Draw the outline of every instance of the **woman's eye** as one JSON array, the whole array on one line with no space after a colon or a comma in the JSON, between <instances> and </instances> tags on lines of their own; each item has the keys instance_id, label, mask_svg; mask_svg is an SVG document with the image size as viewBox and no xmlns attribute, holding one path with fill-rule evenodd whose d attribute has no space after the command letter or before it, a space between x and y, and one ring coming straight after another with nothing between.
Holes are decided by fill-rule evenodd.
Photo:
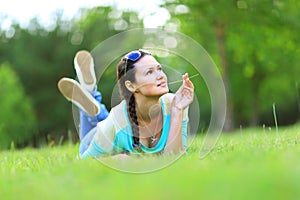
<instances>
[{"instance_id":1,"label":"woman's eye","mask_svg":"<svg viewBox=\"0 0 300 200\"><path fill-rule=\"evenodd\" d=\"M152 71L150 70L148 71L147 71L146 75L152 74Z\"/></svg>"}]
</instances>

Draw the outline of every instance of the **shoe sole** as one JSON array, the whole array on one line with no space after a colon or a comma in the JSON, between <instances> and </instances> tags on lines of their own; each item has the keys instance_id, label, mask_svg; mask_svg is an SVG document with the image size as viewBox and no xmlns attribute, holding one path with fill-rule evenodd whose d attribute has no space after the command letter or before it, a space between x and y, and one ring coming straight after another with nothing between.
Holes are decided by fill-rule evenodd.
<instances>
[{"instance_id":1,"label":"shoe sole","mask_svg":"<svg viewBox=\"0 0 300 200\"><path fill-rule=\"evenodd\" d=\"M73 102L76 105L83 110L88 114L92 116L94 116L98 114L99 108L97 105L94 104L97 103L90 98L93 96L89 97L86 91L85 93L83 90L77 82L71 79L66 78L62 78L58 83L58 87L60 91L68 100Z\"/></svg>"},{"instance_id":2,"label":"shoe sole","mask_svg":"<svg viewBox=\"0 0 300 200\"><path fill-rule=\"evenodd\" d=\"M88 51L82 50L78 52L77 53L75 57L76 57L76 61L81 71L83 78L83 82L84 80L85 84L91 85L89 84L94 84L94 79L91 73L91 71L90 67L93 61L93 59L91 55Z\"/></svg>"}]
</instances>

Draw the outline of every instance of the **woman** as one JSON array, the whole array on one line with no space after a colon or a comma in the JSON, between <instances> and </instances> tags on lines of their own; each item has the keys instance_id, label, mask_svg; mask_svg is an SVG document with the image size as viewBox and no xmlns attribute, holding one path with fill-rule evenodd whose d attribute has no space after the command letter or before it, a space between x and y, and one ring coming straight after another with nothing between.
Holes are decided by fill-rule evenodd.
<instances>
[{"instance_id":1,"label":"woman","mask_svg":"<svg viewBox=\"0 0 300 200\"><path fill-rule=\"evenodd\" d=\"M103 104L101 104L101 93L97 92L96 81L94 73L93 59L89 53L85 51L78 52L75 58L75 67L80 84L71 79L64 78L59 81L58 86L62 94L80 108L80 137L81 141L80 148L80 154L82 158L127 153L135 154L146 153L152 154L155 153L178 153L184 151L186 147L187 128L188 118L188 106L193 101L194 87L187 74L182 76L183 81L182 85L175 94L168 93L169 91L166 74L163 71L162 67L156 60L151 53L144 50L134 50L122 57L117 67L117 74L119 89L123 99L120 104L112 108L109 114Z\"/></svg>"}]
</instances>

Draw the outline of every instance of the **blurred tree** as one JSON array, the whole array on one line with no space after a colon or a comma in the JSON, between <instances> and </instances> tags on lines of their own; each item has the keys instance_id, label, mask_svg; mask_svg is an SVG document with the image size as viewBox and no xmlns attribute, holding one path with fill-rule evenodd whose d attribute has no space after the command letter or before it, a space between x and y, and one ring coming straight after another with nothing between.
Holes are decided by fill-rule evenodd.
<instances>
[{"instance_id":1,"label":"blurred tree","mask_svg":"<svg viewBox=\"0 0 300 200\"><path fill-rule=\"evenodd\" d=\"M30 99L26 95L23 89L23 87L17 76L14 72L11 67L8 63L0 64L0 106L1 110L0 115L0 149L6 149L10 147L11 142L15 142L14 143L16 147L23 146L28 143L29 139L31 139L35 136L36 132L36 120Z\"/></svg>"},{"instance_id":2,"label":"blurred tree","mask_svg":"<svg viewBox=\"0 0 300 200\"><path fill-rule=\"evenodd\" d=\"M271 116L273 103L278 103L280 110L286 111L296 107L295 83L297 78L294 74L299 74L298 59L299 51L296 47L299 42L296 32L291 30L299 30L299 26L295 21L299 15L299 3L294 2L293 4L282 1L275 1L269 0L263 1L245 0L217 1L211 2L204 0L199 1L193 0L177 0L165 4L171 13L172 17L168 24L175 24L184 33L191 36L206 48L220 67L223 77L229 103L227 111L227 118L224 129L227 130L231 129L233 125L232 120L237 124L244 124L257 125L260 123L271 123L266 115ZM295 122L295 115L285 122L290 123ZM231 104L234 109L234 116L231 112ZM287 69L282 66L289 66Z\"/></svg>"},{"instance_id":3,"label":"blurred tree","mask_svg":"<svg viewBox=\"0 0 300 200\"><path fill-rule=\"evenodd\" d=\"M233 116L231 94L231 89L229 77L229 69L228 57L226 49L226 35L229 23L235 21L238 15L236 6L234 5L235 1L222 1L220 0L212 2L205 0L200 1L196 0L180 0L165 4L176 19L177 18L182 26L180 29L184 33L193 37L197 41L201 43L207 49L214 54L218 56L217 65L219 65L221 70L227 97L226 114L224 129L226 131L232 130L234 125L233 120Z\"/></svg>"},{"instance_id":4,"label":"blurred tree","mask_svg":"<svg viewBox=\"0 0 300 200\"><path fill-rule=\"evenodd\" d=\"M35 18L30 21L28 27L22 28L17 24L13 24L8 31L0 30L0 39L1 43L0 48L0 63L8 61L19 76L26 93L31 97L38 123L37 131L40 137L47 139L49 134L55 137L60 137L67 134L67 129L74 129L74 123L71 110L71 105L59 92L57 88L57 82L62 77L68 77L75 78L75 72L73 68L73 60L75 55L78 50L85 49L90 51L98 45L99 43L113 35L129 28L140 26L142 24L136 13L117 11L110 7L98 7L90 9L82 9L79 18L68 21L62 20L63 11L58 10L53 19L56 23L51 27L46 27ZM103 84L100 89L106 90L107 84Z\"/></svg>"},{"instance_id":5,"label":"blurred tree","mask_svg":"<svg viewBox=\"0 0 300 200\"><path fill-rule=\"evenodd\" d=\"M244 1L242 7L237 3L242 12L242 19L248 23L241 23L231 27L228 34L227 43L228 51L230 55L230 61L232 65L230 72L233 76L231 81L234 85L233 90L233 100L236 109L242 112L235 120L239 123L254 125L263 124L273 125L274 121L272 113L272 106L274 102L278 110L279 120L282 124L295 123L297 116L290 111L296 108L296 100L295 83L297 79L296 74L299 74L297 46L299 42L295 33L298 25L289 21L285 18L291 18L293 14L290 10L291 4L283 1L266 1L262 2L250 1ZM299 8L299 3L292 5ZM299 9L295 12L299 14Z\"/></svg>"}]
</instances>

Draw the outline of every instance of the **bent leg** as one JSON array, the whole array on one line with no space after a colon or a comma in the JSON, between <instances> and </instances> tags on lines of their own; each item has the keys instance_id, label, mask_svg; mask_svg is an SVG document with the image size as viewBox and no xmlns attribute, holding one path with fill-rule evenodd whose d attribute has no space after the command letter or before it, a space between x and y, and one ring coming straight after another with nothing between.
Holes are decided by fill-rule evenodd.
<instances>
[{"instance_id":1,"label":"bent leg","mask_svg":"<svg viewBox=\"0 0 300 200\"><path fill-rule=\"evenodd\" d=\"M106 119L109 113L105 105L101 103L102 101L102 95L99 91L95 90L96 91L92 92L93 97L95 98L99 105L100 109L100 113L96 116L98 120L98 121L102 121L102 120Z\"/></svg>"},{"instance_id":2,"label":"bent leg","mask_svg":"<svg viewBox=\"0 0 300 200\"><path fill-rule=\"evenodd\" d=\"M100 112L99 114L95 116L91 116L85 113L84 111L80 110L80 132L79 137L80 135L80 140L82 141L84 137L88 134L89 131L95 127L96 127L97 123L107 118L107 117L109 113L104 104L101 103L102 99L102 96L100 92L95 90L96 91L92 92L92 95L98 103L100 108Z\"/></svg>"}]
</instances>

